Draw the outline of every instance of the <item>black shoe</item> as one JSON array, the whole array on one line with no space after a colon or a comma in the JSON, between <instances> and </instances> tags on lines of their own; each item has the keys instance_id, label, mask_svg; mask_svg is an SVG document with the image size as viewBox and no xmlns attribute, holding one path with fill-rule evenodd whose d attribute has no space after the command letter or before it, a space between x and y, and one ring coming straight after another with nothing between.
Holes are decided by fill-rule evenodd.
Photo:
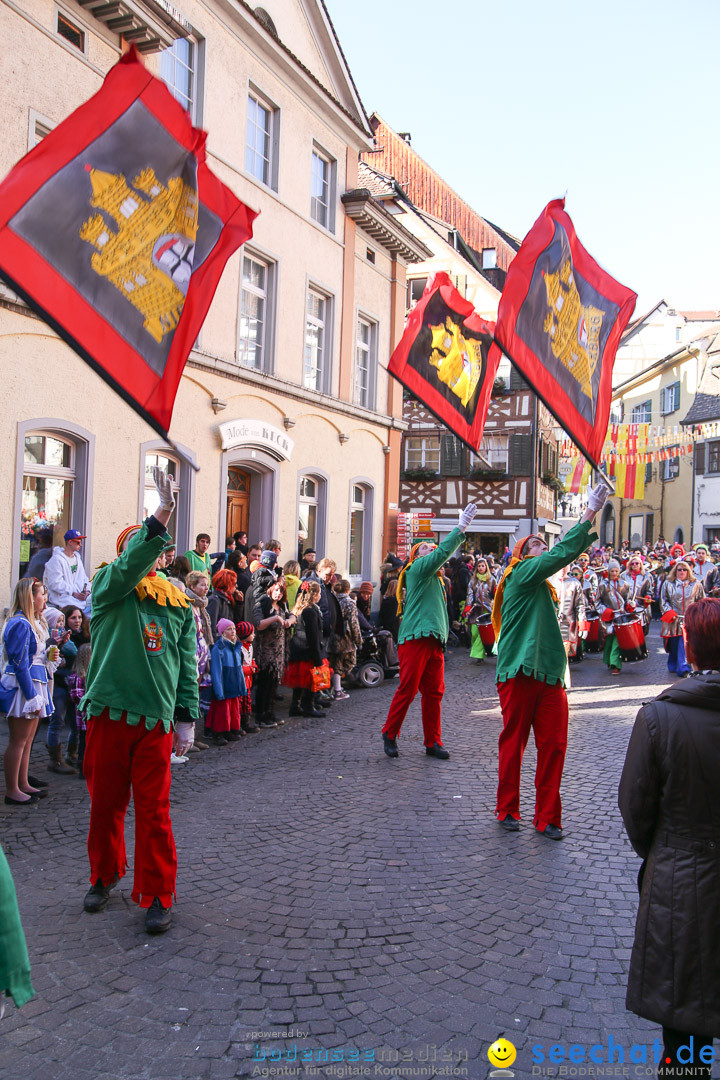
<instances>
[{"instance_id":1,"label":"black shoe","mask_svg":"<svg viewBox=\"0 0 720 1080\"><path fill-rule=\"evenodd\" d=\"M321 709L314 708L309 710L301 710L300 716L301 715L305 717L318 718L325 718L327 714Z\"/></svg>"},{"instance_id":2,"label":"black shoe","mask_svg":"<svg viewBox=\"0 0 720 1080\"><path fill-rule=\"evenodd\" d=\"M43 799L49 797L50 792L46 789L38 789L37 791L31 792L23 792L29 795L33 798L38 800Z\"/></svg>"},{"instance_id":3,"label":"black shoe","mask_svg":"<svg viewBox=\"0 0 720 1080\"><path fill-rule=\"evenodd\" d=\"M503 818L498 820L498 824L504 829L509 832L516 832L520 830L520 826L519 821L508 814Z\"/></svg>"},{"instance_id":4,"label":"black shoe","mask_svg":"<svg viewBox=\"0 0 720 1080\"><path fill-rule=\"evenodd\" d=\"M232 730L227 733L227 740L231 742L239 741L243 734L239 731Z\"/></svg>"},{"instance_id":5,"label":"black shoe","mask_svg":"<svg viewBox=\"0 0 720 1080\"><path fill-rule=\"evenodd\" d=\"M549 839L557 841L561 840L563 837L563 833L562 829L549 823L544 830L540 830L542 835Z\"/></svg>"},{"instance_id":6,"label":"black shoe","mask_svg":"<svg viewBox=\"0 0 720 1080\"><path fill-rule=\"evenodd\" d=\"M258 721L260 729L269 729L277 727L276 722L268 717L264 717Z\"/></svg>"},{"instance_id":7,"label":"black shoe","mask_svg":"<svg viewBox=\"0 0 720 1080\"><path fill-rule=\"evenodd\" d=\"M450 755L448 751L437 742L431 747L426 747L426 755L434 757L443 760L449 759Z\"/></svg>"},{"instance_id":8,"label":"black shoe","mask_svg":"<svg viewBox=\"0 0 720 1080\"><path fill-rule=\"evenodd\" d=\"M117 883L118 879L117 876L108 886L104 886L100 878L93 884L84 897L83 906L85 912L90 913L97 913L103 911L107 905L110 897L110 893Z\"/></svg>"},{"instance_id":9,"label":"black shoe","mask_svg":"<svg viewBox=\"0 0 720 1080\"><path fill-rule=\"evenodd\" d=\"M249 718L241 720L241 727L245 734L249 734L256 733L259 729L253 721Z\"/></svg>"},{"instance_id":10,"label":"black shoe","mask_svg":"<svg viewBox=\"0 0 720 1080\"><path fill-rule=\"evenodd\" d=\"M36 804L39 800L39 793L28 796L30 797L26 800L21 800L15 799L6 795L4 801L6 805L19 806L28 806Z\"/></svg>"},{"instance_id":11,"label":"black shoe","mask_svg":"<svg viewBox=\"0 0 720 1080\"><path fill-rule=\"evenodd\" d=\"M298 717L303 715L303 712L301 708L291 706L289 710L289 717Z\"/></svg>"},{"instance_id":12,"label":"black shoe","mask_svg":"<svg viewBox=\"0 0 720 1080\"><path fill-rule=\"evenodd\" d=\"M210 740L212 744L219 747L227 745L228 740L218 733L214 733L210 735Z\"/></svg>"},{"instance_id":13,"label":"black shoe","mask_svg":"<svg viewBox=\"0 0 720 1080\"><path fill-rule=\"evenodd\" d=\"M387 756L391 758L399 758L399 752L396 738L391 738L385 733L382 734L384 747L384 751Z\"/></svg>"},{"instance_id":14,"label":"black shoe","mask_svg":"<svg viewBox=\"0 0 720 1080\"><path fill-rule=\"evenodd\" d=\"M145 921L145 929L147 933L154 934L164 933L170 928L172 920L172 911L171 907L166 908L162 906L158 898L154 898L152 904L147 910Z\"/></svg>"},{"instance_id":15,"label":"black shoe","mask_svg":"<svg viewBox=\"0 0 720 1080\"><path fill-rule=\"evenodd\" d=\"M28 783L32 786L41 789L47 788L50 786L48 782L39 779L29 774L28 775Z\"/></svg>"}]
</instances>

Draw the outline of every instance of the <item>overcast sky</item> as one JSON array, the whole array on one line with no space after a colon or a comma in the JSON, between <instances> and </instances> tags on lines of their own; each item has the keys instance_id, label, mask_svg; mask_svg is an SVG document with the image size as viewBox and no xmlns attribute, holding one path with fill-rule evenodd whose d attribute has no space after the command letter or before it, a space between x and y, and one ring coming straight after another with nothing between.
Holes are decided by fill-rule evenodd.
<instances>
[{"instance_id":1,"label":"overcast sky","mask_svg":"<svg viewBox=\"0 0 720 1080\"><path fill-rule=\"evenodd\" d=\"M680 4L662 0L605 0L604 4L562 0L545 4L530 0L364 0L360 6L347 0L325 0L367 113L377 111L394 130L411 132L413 148L480 214L522 239L548 200L567 194L566 208L584 245L611 274L638 293L637 315L662 298L680 309L720 308L720 245L717 46L720 32L719 0L687 0Z\"/></svg>"}]
</instances>

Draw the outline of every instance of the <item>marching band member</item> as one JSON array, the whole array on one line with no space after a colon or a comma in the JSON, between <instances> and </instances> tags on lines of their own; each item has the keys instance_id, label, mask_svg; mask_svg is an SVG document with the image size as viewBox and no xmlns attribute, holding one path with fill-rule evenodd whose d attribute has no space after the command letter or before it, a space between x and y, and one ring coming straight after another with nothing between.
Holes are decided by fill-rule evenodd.
<instances>
[{"instance_id":1,"label":"marching band member","mask_svg":"<svg viewBox=\"0 0 720 1080\"><path fill-rule=\"evenodd\" d=\"M686 657L684 642L682 634L687 607L704 596L703 586L696 579L688 563L680 559L671 569L664 583L661 593L661 632L668 655L667 667L669 672L675 673L682 678L689 674L691 669Z\"/></svg>"}]
</instances>

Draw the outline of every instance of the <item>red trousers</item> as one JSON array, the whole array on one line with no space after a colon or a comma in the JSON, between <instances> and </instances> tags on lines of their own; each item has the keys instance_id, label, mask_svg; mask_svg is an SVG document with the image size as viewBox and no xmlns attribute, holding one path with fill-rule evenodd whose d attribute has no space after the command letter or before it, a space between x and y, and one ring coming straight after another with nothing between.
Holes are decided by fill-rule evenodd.
<instances>
[{"instance_id":1,"label":"red trousers","mask_svg":"<svg viewBox=\"0 0 720 1080\"><path fill-rule=\"evenodd\" d=\"M383 728L383 733L394 739L399 733L409 707L419 690L421 694L421 707L425 747L432 747L436 742L441 745L441 703L444 690L444 656L442 646L435 637L426 637L407 641L398 646L399 668L399 683L391 703L387 719Z\"/></svg>"},{"instance_id":2,"label":"red trousers","mask_svg":"<svg viewBox=\"0 0 720 1080\"><path fill-rule=\"evenodd\" d=\"M532 727L537 751L537 763L535 779L536 795L534 824L541 832L550 824L561 828L561 809L560 786L567 746L568 726L568 707L565 689L561 684L550 685L521 673L498 686L504 726L499 739L499 780L497 796L497 815L500 820L509 815L519 820L519 790L522 758Z\"/></svg>"},{"instance_id":3,"label":"red trousers","mask_svg":"<svg viewBox=\"0 0 720 1080\"><path fill-rule=\"evenodd\" d=\"M143 720L136 726L129 726L124 720L111 720L107 709L98 716L88 720L86 746L83 768L91 800L88 846L92 884L99 879L106 885L125 874L127 863L124 835L124 821L132 790L135 809L135 847L133 900L143 908L149 907L156 896L164 907L170 907L175 895L177 860L169 810L171 778L170 757L173 737L159 722L153 730L147 730Z\"/></svg>"}]
</instances>

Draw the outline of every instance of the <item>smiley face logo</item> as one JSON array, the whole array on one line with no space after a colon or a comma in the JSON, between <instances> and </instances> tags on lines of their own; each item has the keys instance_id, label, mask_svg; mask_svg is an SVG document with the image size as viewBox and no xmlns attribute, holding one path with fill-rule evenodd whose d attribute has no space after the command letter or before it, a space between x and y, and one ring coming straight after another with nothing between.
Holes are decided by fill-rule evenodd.
<instances>
[{"instance_id":1,"label":"smiley face logo","mask_svg":"<svg viewBox=\"0 0 720 1080\"><path fill-rule=\"evenodd\" d=\"M515 1046L506 1039L501 1037L496 1040L488 1049L488 1059L493 1066L502 1068L511 1066L515 1060L517 1055Z\"/></svg>"}]
</instances>

